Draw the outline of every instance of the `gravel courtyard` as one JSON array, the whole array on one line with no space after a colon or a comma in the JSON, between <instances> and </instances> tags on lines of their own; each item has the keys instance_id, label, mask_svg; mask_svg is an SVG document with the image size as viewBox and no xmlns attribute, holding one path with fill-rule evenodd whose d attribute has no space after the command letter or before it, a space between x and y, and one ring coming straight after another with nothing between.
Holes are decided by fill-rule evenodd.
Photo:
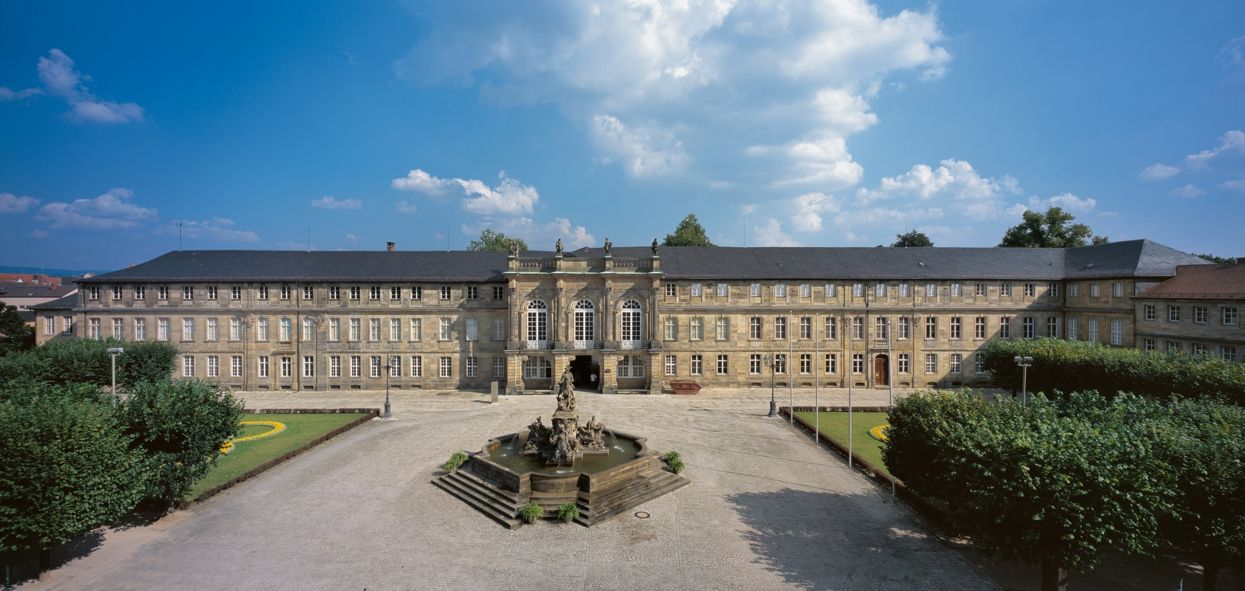
<instances>
[{"instance_id":1,"label":"gravel courtyard","mask_svg":"<svg viewBox=\"0 0 1245 591\"><path fill-rule=\"evenodd\" d=\"M510 397L489 405L479 393L395 393L394 421L374 420L223 494L147 526L108 532L100 546L26 587L36 589L578 589L989 589L995 587L960 554L927 534L910 512L780 419L764 417L769 397L746 391L695 396L578 395L581 417L595 415L611 428L647 436L653 450L678 449L684 456L691 485L639 507L652 515L646 520L628 514L591 528L545 522L510 532L430 484L439 464L456 449L478 450L488 436L514 432L541 414L547 420L556 403L552 396ZM373 392L258 393L245 396L249 409L325 406L378 407L383 396ZM884 402L885 392L868 392L857 404ZM811 404L811 393L801 393L797 404ZM821 403L839 403L838 396L826 394Z\"/></svg>"}]
</instances>

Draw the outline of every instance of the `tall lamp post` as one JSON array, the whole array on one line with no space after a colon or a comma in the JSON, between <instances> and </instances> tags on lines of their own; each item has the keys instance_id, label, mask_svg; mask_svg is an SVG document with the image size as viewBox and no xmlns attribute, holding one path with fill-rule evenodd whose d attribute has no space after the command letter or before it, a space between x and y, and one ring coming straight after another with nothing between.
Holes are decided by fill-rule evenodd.
<instances>
[{"instance_id":1,"label":"tall lamp post","mask_svg":"<svg viewBox=\"0 0 1245 591\"><path fill-rule=\"evenodd\" d=\"M391 419L392 417L389 385L390 377L396 365L392 356L387 359L385 378L385 399L383 413L380 418L385 419Z\"/></svg>"},{"instance_id":2,"label":"tall lamp post","mask_svg":"<svg viewBox=\"0 0 1245 591\"><path fill-rule=\"evenodd\" d=\"M1032 365L1033 357L1029 356L1015 356L1014 361L1022 370L1022 405L1027 405L1027 369Z\"/></svg>"},{"instance_id":3,"label":"tall lamp post","mask_svg":"<svg viewBox=\"0 0 1245 591\"><path fill-rule=\"evenodd\" d=\"M763 359L771 370L771 398L768 416L772 417L777 416L777 408L775 394L775 357L771 354L766 354Z\"/></svg>"},{"instance_id":4,"label":"tall lamp post","mask_svg":"<svg viewBox=\"0 0 1245 591\"><path fill-rule=\"evenodd\" d=\"M117 393L116 392L116 360L118 355L124 353L124 349L121 347L111 347L106 350L111 359L111 383L112 397L116 400Z\"/></svg>"}]
</instances>

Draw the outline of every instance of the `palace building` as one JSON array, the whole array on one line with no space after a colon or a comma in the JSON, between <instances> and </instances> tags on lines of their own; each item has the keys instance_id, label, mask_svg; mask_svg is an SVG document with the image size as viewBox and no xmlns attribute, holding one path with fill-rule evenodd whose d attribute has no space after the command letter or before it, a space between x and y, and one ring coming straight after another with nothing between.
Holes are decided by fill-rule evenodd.
<instances>
[{"instance_id":1,"label":"palace building","mask_svg":"<svg viewBox=\"0 0 1245 591\"><path fill-rule=\"evenodd\" d=\"M706 387L779 385L930 386L973 385L986 379L976 351L990 339L1065 338L1133 348L1152 338L1136 299L1177 274L1178 265L1206 265L1204 260L1146 239L1070 249L972 248L850 248L610 247L548 252L395 251L349 252L246 251L175 251L130 268L81 280L79 294L39 306L38 342L61 338L109 338L169 341L180 350L176 375L210 379L237 390L266 390L421 389L486 388L495 380L509 393L547 390L569 364L578 387L605 392L666 390L672 381L693 381ZM1238 297L1235 312L1216 312L1237 323L1243 303ZM1242 327L1233 323L1224 338L1241 340Z\"/></svg>"}]
</instances>

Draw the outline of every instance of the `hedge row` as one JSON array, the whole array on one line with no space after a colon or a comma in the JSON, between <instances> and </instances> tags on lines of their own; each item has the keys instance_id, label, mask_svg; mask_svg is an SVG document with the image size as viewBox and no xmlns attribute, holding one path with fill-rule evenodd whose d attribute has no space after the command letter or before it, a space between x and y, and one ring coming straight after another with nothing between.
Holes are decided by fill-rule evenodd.
<instances>
[{"instance_id":1,"label":"hedge row","mask_svg":"<svg viewBox=\"0 0 1245 591\"><path fill-rule=\"evenodd\" d=\"M128 387L144 382L165 381L172 375L177 351L171 344L160 342L128 342L111 339L103 340L74 339L50 342L34 349L0 356L0 385L13 382L30 382L49 385L61 385L79 383L107 386L111 384L111 359L106 350L111 347L123 347L125 352L117 357L117 379L119 387Z\"/></svg>"},{"instance_id":2,"label":"hedge row","mask_svg":"<svg viewBox=\"0 0 1245 591\"><path fill-rule=\"evenodd\" d=\"M1148 352L1135 349L1114 348L1088 342L1051 339L1031 340L996 340L989 343L982 350L985 368L993 374L994 383L1000 387L1020 391L1023 373L1014 361L1015 356L1032 356L1034 361L1028 371L1028 388L1029 392L1080 391L1094 390L1109 396L1119 392L1130 392L1144 397L1166 398L1173 394L1185 397L1218 397L1245 406L1245 364L1229 362L1214 357Z\"/></svg>"}]
</instances>

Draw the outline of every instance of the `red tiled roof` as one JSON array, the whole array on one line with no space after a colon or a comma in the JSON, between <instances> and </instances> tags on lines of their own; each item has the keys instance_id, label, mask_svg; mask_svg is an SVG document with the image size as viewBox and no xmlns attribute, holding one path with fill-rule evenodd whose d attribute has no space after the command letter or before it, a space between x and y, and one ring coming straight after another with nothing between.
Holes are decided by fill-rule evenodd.
<instances>
[{"instance_id":1,"label":"red tiled roof","mask_svg":"<svg viewBox=\"0 0 1245 591\"><path fill-rule=\"evenodd\" d=\"M1180 299L1185 298L1208 299L1245 299L1245 263L1236 263L1209 265L1181 266L1177 268L1177 275L1150 288L1140 294L1138 298L1165 298Z\"/></svg>"}]
</instances>

